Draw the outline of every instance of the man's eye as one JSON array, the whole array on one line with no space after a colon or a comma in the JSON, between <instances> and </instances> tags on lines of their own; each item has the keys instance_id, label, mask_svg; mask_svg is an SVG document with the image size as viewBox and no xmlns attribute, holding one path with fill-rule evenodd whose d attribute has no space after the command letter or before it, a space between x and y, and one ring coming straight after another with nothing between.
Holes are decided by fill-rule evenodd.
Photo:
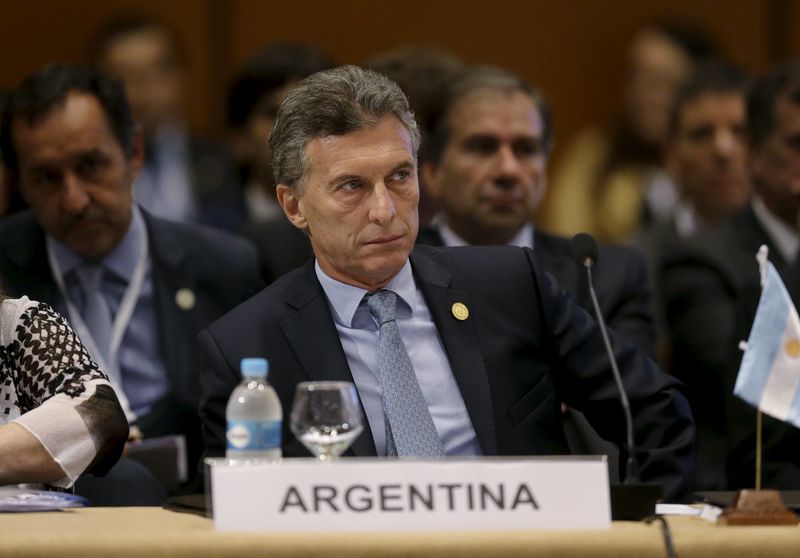
<instances>
[{"instance_id":1,"label":"man's eye","mask_svg":"<svg viewBox=\"0 0 800 558\"><path fill-rule=\"evenodd\" d=\"M498 148L498 142L489 138L473 138L467 142L465 146L466 150L479 155L492 155Z\"/></svg>"},{"instance_id":2,"label":"man's eye","mask_svg":"<svg viewBox=\"0 0 800 558\"><path fill-rule=\"evenodd\" d=\"M395 173L392 178L394 182L404 182L408 180L411 176L411 172L407 170L400 170Z\"/></svg>"},{"instance_id":3,"label":"man's eye","mask_svg":"<svg viewBox=\"0 0 800 558\"><path fill-rule=\"evenodd\" d=\"M33 184L42 186L51 185L57 183L60 179L60 174L56 171L43 169L35 171L31 174L31 180Z\"/></svg>"},{"instance_id":4,"label":"man's eye","mask_svg":"<svg viewBox=\"0 0 800 558\"><path fill-rule=\"evenodd\" d=\"M526 157L533 156L539 154L540 150L540 145L538 141L518 141L513 146L513 150L516 156L521 157Z\"/></svg>"},{"instance_id":5,"label":"man's eye","mask_svg":"<svg viewBox=\"0 0 800 558\"><path fill-rule=\"evenodd\" d=\"M690 129L687 135L689 140L695 142L700 142L709 140L712 138L714 131L711 127L704 126L699 128Z\"/></svg>"},{"instance_id":6,"label":"man's eye","mask_svg":"<svg viewBox=\"0 0 800 558\"><path fill-rule=\"evenodd\" d=\"M360 186L360 182L356 180L351 180L346 182L341 185L341 189L347 191L352 191L356 190Z\"/></svg>"},{"instance_id":7,"label":"man's eye","mask_svg":"<svg viewBox=\"0 0 800 558\"><path fill-rule=\"evenodd\" d=\"M102 166L102 161L98 158L92 157L81 160L78 166L78 173L84 176L91 175L99 171Z\"/></svg>"},{"instance_id":8,"label":"man's eye","mask_svg":"<svg viewBox=\"0 0 800 558\"><path fill-rule=\"evenodd\" d=\"M794 134L796 135L791 135L786 138L786 145L791 149L795 151L800 151L800 134Z\"/></svg>"}]
</instances>

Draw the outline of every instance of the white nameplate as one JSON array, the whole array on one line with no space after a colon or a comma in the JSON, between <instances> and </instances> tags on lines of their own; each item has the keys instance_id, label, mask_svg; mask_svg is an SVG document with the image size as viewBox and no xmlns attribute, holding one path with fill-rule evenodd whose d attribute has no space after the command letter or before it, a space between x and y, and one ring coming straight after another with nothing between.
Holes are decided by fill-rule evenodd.
<instances>
[{"instance_id":1,"label":"white nameplate","mask_svg":"<svg viewBox=\"0 0 800 558\"><path fill-rule=\"evenodd\" d=\"M291 459L275 462L228 464L227 460L210 460L215 528L222 531L290 532L444 531L555 529L605 529L611 525L607 465L603 457L593 458L547 458L436 460L343 459L329 463L319 463L310 459Z\"/></svg>"}]
</instances>

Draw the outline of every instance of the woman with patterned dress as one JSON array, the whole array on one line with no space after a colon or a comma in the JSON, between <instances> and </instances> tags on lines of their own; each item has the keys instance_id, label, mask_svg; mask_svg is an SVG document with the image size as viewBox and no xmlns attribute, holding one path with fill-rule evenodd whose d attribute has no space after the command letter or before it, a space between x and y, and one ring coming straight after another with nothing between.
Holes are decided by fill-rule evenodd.
<instances>
[{"instance_id":1,"label":"woman with patterned dress","mask_svg":"<svg viewBox=\"0 0 800 558\"><path fill-rule=\"evenodd\" d=\"M102 475L118 460L128 437L128 424L115 394L105 374L97 367L76 335L62 317L45 304L32 301L25 297L19 299L5 298L0 292L0 485L23 483L45 483L59 487L70 487L84 471Z\"/></svg>"}]
</instances>

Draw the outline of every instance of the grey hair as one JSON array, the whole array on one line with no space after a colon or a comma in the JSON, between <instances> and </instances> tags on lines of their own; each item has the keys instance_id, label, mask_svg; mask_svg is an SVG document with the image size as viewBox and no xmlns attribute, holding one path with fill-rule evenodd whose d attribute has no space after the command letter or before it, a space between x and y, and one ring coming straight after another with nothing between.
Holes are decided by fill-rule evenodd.
<instances>
[{"instance_id":1,"label":"grey hair","mask_svg":"<svg viewBox=\"0 0 800 558\"><path fill-rule=\"evenodd\" d=\"M383 117L396 116L409 132L415 157L420 143L420 133L406 97L398 85L381 74L352 65L348 65L316 73L304 79L292 90L279 107L269 141L275 183L295 188L301 183L310 167L310 161L305 152L306 145L314 139L330 136L340 136L362 128L375 126Z\"/></svg>"}]
</instances>

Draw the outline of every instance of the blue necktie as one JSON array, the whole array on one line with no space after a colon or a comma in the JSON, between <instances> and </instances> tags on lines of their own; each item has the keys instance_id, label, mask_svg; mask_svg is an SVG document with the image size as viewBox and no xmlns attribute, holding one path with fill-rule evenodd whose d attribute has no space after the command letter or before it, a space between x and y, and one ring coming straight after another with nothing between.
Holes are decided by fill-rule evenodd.
<instances>
[{"instance_id":1,"label":"blue necktie","mask_svg":"<svg viewBox=\"0 0 800 558\"><path fill-rule=\"evenodd\" d=\"M83 293L83 301L82 316L84 321L89 329L94 341L104 360L108 363L108 359L112 329L112 321L110 308L101 288L104 270L101 266L92 264L81 264L75 271Z\"/></svg>"},{"instance_id":2,"label":"blue necktie","mask_svg":"<svg viewBox=\"0 0 800 558\"><path fill-rule=\"evenodd\" d=\"M381 290L376 293L367 295L366 300L370 313L379 325L379 338L377 350L377 375L382 389L386 428L386 455L429 457L444 457L444 450L419 385L409 357L403 344L395 318L397 296L393 291Z\"/></svg>"}]
</instances>

